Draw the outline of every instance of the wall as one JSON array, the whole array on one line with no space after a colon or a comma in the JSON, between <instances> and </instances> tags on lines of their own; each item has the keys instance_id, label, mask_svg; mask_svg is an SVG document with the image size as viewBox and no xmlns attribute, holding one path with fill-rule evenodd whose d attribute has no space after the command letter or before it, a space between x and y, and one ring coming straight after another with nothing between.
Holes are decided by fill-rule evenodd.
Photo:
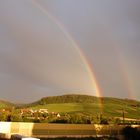
<instances>
[{"instance_id":1,"label":"wall","mask_svg":"<svg viewBox=\"0 0 140 140\"><path fill-rule=\"evenodd\" d=\"M64 136L75 136L79 137L88 136L92 136L109 135L121 135L121 130L126 126L114 125L101 125L83 124L57 124L39 123L32 123L14 122L0 122L0 133L4 134L3 133L11 135L12 134L18 134L26 136L39 137L47 137ZM136 127L138 126L133 126Z\"/></svg>"}]
</instances>

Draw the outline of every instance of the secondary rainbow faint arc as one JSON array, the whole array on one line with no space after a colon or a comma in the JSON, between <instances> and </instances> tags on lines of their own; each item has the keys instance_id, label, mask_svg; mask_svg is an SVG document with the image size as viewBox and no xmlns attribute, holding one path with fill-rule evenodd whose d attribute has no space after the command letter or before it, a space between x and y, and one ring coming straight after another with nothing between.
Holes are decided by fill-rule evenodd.
<instances>
[{"instance_id":1,"label":"secondary rainbow faint arc","mask_svg":"<svg viewBox=\"0 0 140 140\"><path fill-rule=\"evenodd\" d=\"M94 73L93 68L87 60L86 57L80 48L76 43L74 40L64 27L64 25L63 27L61 23L60 25L60 22L56 19L42 6L36 1L35 0L31 0L33 4L39 8L49 19L51 19L52 22L56 24L59 28L65 35L70 41L73 45L75 50L76 50L82 61L85 66L88 73L91 78L93 87L94 87L96 92L96 96L100 97L101 95L100 89L98 85L98 83L96 79L96 77Z\"/></svg>"},{"instance_id":2,"label":"secondary rainbow faint arc","mask_svg":"<svg viewBox=\"0 0 140 140\"><path fill-rule=\"evenodd\" d=\"M124 55L123 55L121 50L120 49L120 45L121 47L123 43L122 42L118 42L115 38L113 33L111 29L110 32L107 32L109 37L110 37L110 42L111 40L116 43L114 44L116 45L112 45L112 48L113 46L118 57L119 66L121 67L119 67L123 76L125 86L128 93L128 95L130 99L134 99L133 94L132 84L130 83L130 79L129 77L127 65L125 61ZM109 26L108 28L110 28Z\"/></svg>"}]
</instances>

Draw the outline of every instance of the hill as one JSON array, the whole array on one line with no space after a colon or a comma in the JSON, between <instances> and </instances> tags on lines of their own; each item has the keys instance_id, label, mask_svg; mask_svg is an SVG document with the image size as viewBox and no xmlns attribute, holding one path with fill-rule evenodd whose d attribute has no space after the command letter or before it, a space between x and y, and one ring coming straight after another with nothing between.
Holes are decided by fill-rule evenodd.
<instances>
[{"instance_id":1,"label":"hill","mask_svg":"<svg viewBox=\"0 0 140 140\"><path fill-rule=\"evenodd\" d=\"M7 101L0 100L0 109L6 108L10 108L15 107L15 104L11 103Z\"/></svg>"},{"instance_id":2,"label":"hill","mask_svg":"<svg viewBox=\"0 0 140 140\"><path fill-rule=\"evenodd\" d=\"M70 113L79 113L90 114L96 116L99 114L101 114L108 117L122 117L123 112L127 118L134 118L138 119L140 115L140 102L138 101L126 99L122 99L107 97L101 97L101 98L93 96L85 95L78 95L72 94L70 95L54 96L42 98L42 99L36 102L29 104L25 105L27 106L22 106L23 109L23 107L35 109L46 108L51 112Z\"/></svg>"},{"instance_id":3,"label":"hill","mask_svg":"<svg viewBox=\"0 0 140 140\"><path fill-rule=\"evenodd\" d=\"M37 102L35 103L42 105L48 104L61 103L95 103L99 102L99 98L94 96L85 95L71 94L67 94L69 95L54 96L49 97L45 97L40 100Z\"/></svg>"}]
</instances>

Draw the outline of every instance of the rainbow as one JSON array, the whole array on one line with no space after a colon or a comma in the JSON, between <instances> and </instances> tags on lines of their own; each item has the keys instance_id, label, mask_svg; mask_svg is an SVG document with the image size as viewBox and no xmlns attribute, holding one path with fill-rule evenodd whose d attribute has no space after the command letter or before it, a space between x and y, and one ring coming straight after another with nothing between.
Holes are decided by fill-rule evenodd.
<instances>
[{"instance_id":1,"label":"rainbow","mask_svg":"<svg viewBox=\"0 0 140 140\"><path fill-rule=\"evenodd\" d=\"M119 57L117 57L119 64L119 68L122 74L122 76L124 83L125 88L127 92L127 94L130 99L134 99L134 95L132 87L132 84L129 82L131 81L129 77L128 70L124 55L123 56L121 49L120 51L120 47L124 44L121 40L121 43L119 40L119 42L115 39L118 37L113 37L116 35L112 33L114 32L111 32L112 30L109 32L108 33L109 37L111 38L114 43L115 41L115 46L113 43L112 47L113 46L117 56ZM107 27L110 28L112 27Z\"/></svg>"},{"instance_id":2,"label":"rainbow","mask_svg":"<svg viewBox=\"0 0 140 140\"><path fill-rule=\"evenodd\" d=\"M125 86L128 96L130 99L134 99L133 94L132 83L131 85L128 71L127 64L126 64L124 56L121 52L121 51L118 50L119 48L120 47L116 48L116 51L118 55L119 63L120 66L119 67L123 76L123 78Z\"/></svg>"},{"instance_id":3,"label":"rainbow","mask_svg":"<svg viewBox=\"0 0 140 140\"><path fill-rule=\"evenodd\" d=\"M71 42L74 49L75 49L83 63L87 71L87 74L88 72L90 79L91 77L92 84L95 89L95 93L97 97L101 97L101 93L98 82L97 81L94 70L93 71L93 66L89 63L86 57L86 56L76 42L75 40L74 42L74 40L70 34L63 25L62 23L55 18L40 4L35 0L31 0L33 5L35 5L42 13L46 15L49 19L50 20L59 28L61 32L63 32L66 38ZM100 102L100 107L101 105L101 100Z\"/></svg>"},{"instance_id":4,"label":"rainbow","mask_svg":"<svg viewBox=\"0 0 140 140\"><path fill-rule=\"evenodd\" d=\"M119 42L114 38L118 38L113 36L115 36L112 31L111 29L110 32L106 32L110 38L110 43L112 40L112 46L114 49L116 53L119 64L119 68L121 72L124 83L125 88L127 92L127 94L130 99L134 99L133 92L132 84L130 82L131 80L129 76L127 64L125 60L124 54L123 56L121 49L120 51L120 46L124 45L123 44L123 42ZM112 27L109 27L105 26L109 29Z\"/></svg>"}]
</instances>

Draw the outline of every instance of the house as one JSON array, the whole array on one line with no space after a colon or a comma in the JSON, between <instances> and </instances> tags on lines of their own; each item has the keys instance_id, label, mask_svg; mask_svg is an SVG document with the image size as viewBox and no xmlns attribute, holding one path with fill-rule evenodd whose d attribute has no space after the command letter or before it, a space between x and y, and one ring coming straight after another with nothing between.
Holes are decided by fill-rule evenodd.
<instances>
[{"instance_id":1,"label":"house","mask_svg":"<svg viewBox=\"0 0 140 140\"><path fill-rule=\"evenodd\" d=\"M48 113L48 109L39 109L39 112L42 113Z\"/></svg>"},{"instance_id":2,"label":"house","mask_svg":"<svg viewBox=\"0 0 140 140\"><path fill-rule=\"evenodd\" d=\"M57 117L60 118L60 114L58 112Z\"/></svg>"}]
</instances>

